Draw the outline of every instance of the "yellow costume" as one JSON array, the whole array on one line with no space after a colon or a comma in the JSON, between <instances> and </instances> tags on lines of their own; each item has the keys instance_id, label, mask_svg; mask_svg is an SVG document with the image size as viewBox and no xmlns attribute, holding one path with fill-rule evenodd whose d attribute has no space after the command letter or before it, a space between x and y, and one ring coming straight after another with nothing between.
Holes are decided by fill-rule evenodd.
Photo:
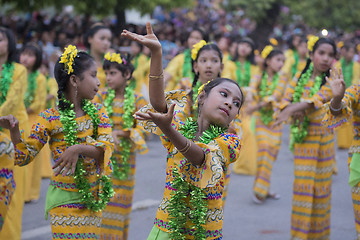
<instances>
[{"instance_id":1,"label":"yellow costume","mask_svg":"<svg viewBox=\"0 0 360 240\"><path fill-rule=\"evenodd\" d=\"M97 77L100 81L100 85L99 88L105 88L106 86L106 75L102 67L98 67L97 70Z\"/></svg>"},{"instance_id":2,"label":"yellow costume","mask_svg":"<svg viewBox=\"0 0 360 240\"><path fill-rule=\"evenodd\" d=\"M295 54L287 54L291 56L285 58L286 59L284 65L281 71L285 74L287 74L287 78L290 79L292 79L297 73L301 73L305 67L306 65L307 59L299 59L299 57L297 53Z\"/></svg>"},{"instance_id":3,"label":"yellow costume","mask_svg":"<svg viewBox=\"0 0 360 240\"><path fill-rule=\"evenodd\" d=\"M5 116L11 114L15 116L24 130L24 134L28 135L28 117L23 100L27 87L27 70L22 64L13 63L15 66L11 84L7 93L6 100L0 107L0 116ZM8 210L0 236L0 239L21 239L21 223L25 192L26 177L27 169L14 166L13 174L16 186L10 205L8 206ZM6 135L9 136L9 132L4 130ZM6 163L5 159L3 163Z\"/></svg>"},{"instance_id":4,"label":"yellow costume","mask_svg":"<svg viewBox=\"0 0 360 240\"><path fill-rule=\"evenodd\" d=\"M295 240L302 239L329 239L330 233L331 186L334 160L334 136L332 131L322 126L321 122L323 114L322 105L331 99L332 93L328 82L321 86L320 90L311 97L310 96L314 81L308 81L304 88L300 102L304 102L313 103L314 107L305 111L305 115L309 118L310 122L307 130L308 134L302 143L295 143L294 148L294 173L295 177L293 187L292 215L291 220L291 239ZM282 102L280 108L283 109L292 102L297 80L295 77L288 85Z\"/></svg>"},{"instance_id":5,"label":"yellow costume","mask_svg":"<svg viewBox=\"0 0 360 240\"><path fill-rule=\"evenodd\" d=\"M184 78L194 79L194 77L192 71L190 49L186 49L184 52L179 54L172 59L167 66L164 71L168 73L172 76L166 86L165 91L170 91L178 88L179 81Z\"/></svg>"},{"instance_id":6,"label":"yellow costume","mask_svg":"<svg viewBox=\"0 0 360 240\"><path fill-rule=\"evenodd\" d=\"M256 195L262 198L266 198L270 191L270 184L272 169L274 163L277 157L281 144L282 126L271 126L274 122L274 116L268 124L266 124L262 121L260 112L255 112L256 120L256 127L257 155L257 167L253 190ZM275 112L274 111L282 99L287 83L287 79L286 75L280 75L279 78L278 83L270 96L265 96L262 100L260 94L256 97L258 98L257 102L266 102L272 105L265 109ZM260 76L250 83L250 87L258 93L262 90L260 88L262 79ZM270 90L271 82L267 78L266 89L267 93ZM273 77L272 81L274 81Z\"/></svg>"},{"instance_id":7,"label":"yellow costume","mask_svg":"<svg viewBox=\"0 0 360 240\"><path fill-rule=\"evenodd\" d=\"M150 60L146 55L139 53L133 60L132 58L132 63L134 66L133 78L136 80L136 85L135 92L141 94L148 94L148 81L147 81L150 69Z\"/></svg>"},{"instance_id":8,"label":"yellow costume","mask_svg":"<svg viewBox=\"0 0 360 240\"><path fill-rule=\"evenodd\" d=\"M123 129L124 122L123 118L124 112L124 99L113 98L112 106L113 112L110 117L113 122L113 130L130 130L130 139L132 142L132 147L130 150L130 155L128 161L130 168L127 179L122 180L112 177L113 187L115 193L113 198L111 198L106 208L104 209L102 217L101 230L100 239L119 239L126 240L128 237L128 233L130 221L130 215L132 207L134 189L135 185L135 177L136 167L135 154L138 153L144 154L148 151L145 141L145 133L143 129L135 123L132 129ZM116 146L113 156L115 158L120 170L123 166L123 164L121 155L124 150L120 146ZM135 108L134 113L147 104L144 98L140 95L135 94ZM103 90L98 92L94 99L94 102L101 103L103 104L108 94L108 90Z\"/></svg>"},{"instance_id":9,"label":"yellow costume","mask_svg":"<svg viewBox=\"0 0 360 240\"><path fill-rule=\"evenodd\" d=\"M50 161L50 157L49 153L45 150L40 153L36 158L33 163L26 166L28 170L26 185L27 193L26 191L25 201L30 201L39 199L40 195L40 190L42 171L42 166L44 161ZM34 97L33 100L28 108L32 110L32 112L29 116L29 121L30 125L33 125L39 113L45 109L47 92L46 85L46 77L42 74L40 72L36 78L36 89L34 93Z\"/></svg>"},{"instance_id":10,"label":"yellow costume","mask_svg":"<svg viewBox=\"0 0 360 240\"><path fill-rule=\"evenodd\" d=\"M195 141L194 143L204 149L205 157L204 163L200 166L196 166L186 160L183 156L153 122L149 121L144 121L139 124L144 126L145 130L160 135L163 144L168 152L165 189L163 198L158 209L154 224L155 225L148 239L154 240L159 234L159 232L166 233L170 231L168 207L172 192L177 191L172 188L174 178L173 169L178 167L180 176L187 182L202 189L206 196L207 207L206 218L206 222L204 226L206 239L221 239L222 235L223 215L223 206L222 196L225 176L230 163L234 162L237 158L240 148L240 139L235 135L224 133L220 135L208 144ZM185 123L180 120L184 116L183 109L187 104L187 99L181 91L174 91L166 93L166 100L169 107L172 104L176 104L172 125L177 129ZM186 239L194 239L191 233L192 231L188 216L184 235ZM149 110L154 110L148 105L140 110L145 113ZM189 205L190 195L186 199L186 208L190 210L191 206ZM182 115L179 119L178 114Z\"/></svg>"},{"instance_id":11,"label":"yellow costume","mask_svg":"<svg viewBox=\"0 0 360 240\"><path fill-rule=\"evenodd\" d=\"M323 108L326 112L326 113L322 122L323 125L331 129L339 127L345 123L351 122L353 125L354 132L351 146L349 150L348 161L348 165L350 166L354 154L360 154L360 117L359 113L360 107L359 103L360 99L360 84L354 84L346 90L345 94L343 98L343 106L342 113L336 116L332 115L329 108L329 104L324 105ZM352 194L353 204L355 219L355 223L357 234L357 239L360 239L360 183L359 183L352 187Z\"/></svg>"},{"instance_id":12,"label":"yellow costume","mask_svg":"<svg viewBox=\"0 0 360 240\"><path fill-rule=\"evenodd\" d=\"M351 121L347 121L349 122L344 122L340 127L336 129L337 137L337 144L339 148L341 148L348 149L351 145L353 137L353 127ZM360 79L360 64L354 61L350 64L352 64L352 72L350 76L348 77L352 77L351 80L345 79L347 80L344 79L347 84L346 85L347 89L352 84L358 84ZM347 71L348 64L345 64L344 60L340 59L342 60L336 62L334 66L338 69L341 67L343 72ZM348 76L347 74L344 74L344 78Z\"/></svg>"},{"instance_id":13,"label":"yellow costume","mask_svg":"<svg viewBox=\"0 0 360 240\"><path fill-rule=\"evenodd\" d=\"M82 202L83 197L75 183L74 176L70 174L63 176L60 174L56 176L52 175L47 195L46 202L45 213L50 215L52 232L52 239L56 239L63 238L67 239L76 237L78 239L98 239L100 232L101 217L102 211L92 212ZM105 110L101 105L95 104L98 111L100 123L97 130L98 136L94 138L93 124L89 114L75 118L77 127L76 132L80 144L95 146L103 149L104 153L104 160L100 161L80 155L79 158L83 159L86 171L85 178L90 182L90 193L97 198L99 193L101 184L99 180L102 174L111 175L112 167L110 158L113 151L113 147L110 122ZM48 141L56 163L68 147L64 139L63 125L60 121L60 113L53 107L42 112L37 118L28 138L23 138L15 147L15 164L21 166L29 164L41 150Z\"/></svg>"}]
</instances>

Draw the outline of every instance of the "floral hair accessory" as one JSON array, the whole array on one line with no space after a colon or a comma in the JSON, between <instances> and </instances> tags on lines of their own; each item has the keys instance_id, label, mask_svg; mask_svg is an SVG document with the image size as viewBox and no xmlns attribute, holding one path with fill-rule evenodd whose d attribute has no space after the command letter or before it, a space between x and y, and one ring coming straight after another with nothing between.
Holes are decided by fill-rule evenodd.
<instances>
[{"instance_id":1,"label":"floral hair accessory","mask_svg":"<svg viewBox=\"0 0 360 240\"><path fill-rule=\"evenodd\" d=\"M308 44L308 49L311 53L313 50L313 48L316 43L319 39L319 37L312 35L310 36L308 36L308 41L307 46Z\"/></svg>"},{"instance_id":2,"label":"floral hair accessory","mask_svg":"<svg viewBox=\"0 0 360 240\"><path fill-rule=\"evenodd\" d=\"M265 47L261 53L261 57L264 59L268 58L267 57L273 50L274 49L273 46L269 45L265 46Z\"/></svg>"},{"instance_id":3,"label":"floral hair accessory","mask_svg":"<svg viewBox=\"0 0 360 240\"><path fill-rule=\"evenodd\" d=\"M197 57L198 53L201 48L207 44L205 40L202 40L196 44L194 44L192 49L191 52L191 56L192 60L194 60L195 61Z\"/></svg>"},{"instance_id":4,"label":"floral hair accessory","mask_svg":"<svg viewBox=\"0 0 360 240\"><path fill-rule=\"evenodd\" d=\"M360 45L359 43L356 47L357 51L360 52Z\"/></svg>"},{"instance_id":5,"label":"floral hair accessory","mask_svg":"<svg viewBox=\"0 0 360 240\"><path fill-rule=\"evenodd\" d=\"M278 41L274 38L270 38L270 40L269 40L272 45L277 46L278 46Z\"/></svg>"},{"instance_id":6,"label":"floral hair accessory","mask_svg":"<svg viewBox=\"0 0 360 240\"><path fill-rule=\"evenodd\" d=\"M74 71L73 66L75 57L77 57L78 51L76 47L77 46L69 45L70 46L66 47L64 52L61 56L60 63L64 63L65 67L65 70L67 70L69 75L71 73Z\"/></svg>"},{"instance_id":7,"label":"floral hair accessory","mask_svg":"<svg viewBox=\"0 0 360 240\"><path fill-rule=\"evenodd\" d=\"M343 41L339 41L337 44L337 46L340 50L344 45L344 42Z\"/></svg>"},{"instance_id":8,"label":"floral hair accessory","mask_svg":"<svg viewBox=\"0 0 360 240\"><path fill-rule=\"evenodd\" d=\"M200 86L200 88L198 90L198 95L203 91L205 86L212 81L209 80L208 82Z\"/></svg>"},{"instance_id":9,"label":"floral hair accessory","mask_svg":"<svg viewBox=\"0 0 360 240\"><path fill-rule=\"evenodd\" d=\"M112 53L112 54L109 52L103 57L107 60L111 62L115 62L119 64L122 64L123 62L123 61L120 56L120 54L116 53Z\"/></svg>"},{"instance_id":10,"label":"floral hair accessory","mask_svg":"<svg viewBox=\"0 0 360 240\"><path fill-rule=\"evenodd\" d=\"M259 55L260 53L258 49L255 49L254 52L255 55Z\"/></svg>"}]
</instances>

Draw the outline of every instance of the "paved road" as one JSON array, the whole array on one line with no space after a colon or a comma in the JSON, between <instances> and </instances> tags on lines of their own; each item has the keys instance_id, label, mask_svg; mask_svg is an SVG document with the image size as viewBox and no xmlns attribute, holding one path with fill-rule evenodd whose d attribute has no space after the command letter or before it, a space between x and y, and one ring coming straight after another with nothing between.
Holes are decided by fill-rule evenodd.
<instances>
[{"instance_id":1,"label":"paved road","mask_svg":"<svg viewBox=\"0 0 360 240\"><path fill-rule=\"evenodd\" d=\"M290 220L292 193L293 171L292 153L287 148L289 127L284 126L283 142L278 159L274 166L272 178L272 190L282 195L280 200L269 200L263 205L255 205L251 200L252 188L254 177L233 174L231 178L226 206L224 214L224 240L231 240L239 239L246 240L285 240L290 238ZM157 207L161 199L164 187L166 162L165 160L166 152L159 139L156 137L148 143L150 150L147 154L138 156L137 161L137 169L133 211L131 217L129 240L141 240L146 239L152 227ZM339 171L338 175L333 177L331 225L331 240L356 240L350 189L347 183L348 178L347 161L347 150L337 150L336 155ZM42 180L41 198L38 202L26 204L24 210L22 239L35 240L44 240L50 239L50 223L44 220L44 205L47 187L50 180Z\"/></svg>"}]
</instances>

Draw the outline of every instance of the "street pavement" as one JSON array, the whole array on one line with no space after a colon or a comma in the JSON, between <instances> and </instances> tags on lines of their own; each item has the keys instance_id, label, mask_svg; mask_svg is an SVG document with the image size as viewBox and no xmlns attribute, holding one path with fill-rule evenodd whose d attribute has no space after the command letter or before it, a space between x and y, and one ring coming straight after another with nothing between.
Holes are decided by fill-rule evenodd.
<instances>
[{"instance_id":1,"label":"street pavement","mask_svg":"<svg viewBox=\"0 0 360 240\"><path fill-rule=\"evenodd\" d=\"M223 240L283 240L290 239L290 224L293 176L293 158L291 153L288 149L288 138L289 130L288 126L284 126L281 149L277 160L274 164L271 185L273 190L281 195L280 200L269 200L263 205L255 205L251 199L254 176L248 176L232 174L224 213ZM156 214L157 207L161 200L164 188L166 165L166 152L158 137L154 136L148 143L149 151L146 155L137 155L137 167L133 209L130 225L129 240L142 240L146 239L153 225L153 221ZM356 240L356 235L350 188L348 184L347 150L336 150L336 158L339 171L337 175L333 176L331 219L331 240ZM46 240L51 239L50 223L44 217L45 196L50 179L43 179L41 189L41 198L36 202L25 204L23 215L22 239L33 240Z\"/></svg>"}]
</instances>

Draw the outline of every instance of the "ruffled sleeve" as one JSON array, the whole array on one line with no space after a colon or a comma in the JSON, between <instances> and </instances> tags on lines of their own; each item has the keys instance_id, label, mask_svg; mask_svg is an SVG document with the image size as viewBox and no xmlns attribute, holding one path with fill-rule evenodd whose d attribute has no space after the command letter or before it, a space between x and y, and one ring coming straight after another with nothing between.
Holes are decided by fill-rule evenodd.
<instances>
[{"instance_id":1,"label":"ruffled sleeve","mask_svg":"<svg viewBox=\"0 0 360 240\"><path fill-rule=\"evenodd\" d=\"M359 100L360 89L360 85L351 85L345 92L344 96L342 100L342 107L341 114L337 115L336 116L332 114L329 106L330 102L327 103L323 105L323 110L324 108L325 113L324 117L322 121L322 125L328 128L336 128L342 124L342 123L347 122L352 118L352 113L354 109L357 109L357 105Z\"/></svg>"},{"instance_id":2,"label":"ruffled sleeve","mask_svg":"<svg viewBox=\"0 0 360 240\"><path fill-rule=\"evenodd\" d=\"M320 109L323 105L324 103L329 102L332 97L332 92L330 86L330 85L327 81L320 89L318 92L311 97L301 98L300 101L301 102L313 103L314 107L316 110ZM331 79L330 80L331 82Z\"/></svg>"},{"instance_id":3,"label":"ruffled sleeve","mask_svg":"<svg viewBox=\"0 0 360 240\"><path fill-rule=\"evenodd\" d=\"M178 157L174 159L174 163L180 168L180 173L185 181L189 182L195 186L202 188L214 187L223 176L224 178L230 163L234 162L238 157L240 152L241 144L240 140L237 136L232 134L224 133L214 140L207 144L197 142L196 144L203 149L205 154L205 158L204 162L201 166L197 166L192 164L185 158L180 158Z\"/></svg>"},{"instance_id":4,"label":"ruffled sleeve","mask_svg":"<svg viewBox=\"0 0 360 240\"><path fill-rule=\"evenodd\" d=\"M33 125L29 135L26 139L23 131L22 133L21 142L15 146L15 165L24 166L28 164L33 161L35 157L41 150L48 140L51 129L51 123L47 119L45 112L41 112L37 118L34 125Z\"/></svg>"},{"instance_id":5,"label":"ruffled sleeve","mask_svg":"<svg viewBox=\"0 0 360 240\"><path fill-rule=\"evenodd\" d=\"M99 113L100 123L98 127L98 135L96 139L94 139L90 136L87 136L86 141L87 145L91 145L93 146L102 148L104 151L104 171L106 175L109 175L112 171L111 157L114 149L114 142L112 136L112 131L110 121L108 116L106 113L105 109L102 105L98 104L96 104L97 108L99 109Z\"/></svg>"}]
</instances>

